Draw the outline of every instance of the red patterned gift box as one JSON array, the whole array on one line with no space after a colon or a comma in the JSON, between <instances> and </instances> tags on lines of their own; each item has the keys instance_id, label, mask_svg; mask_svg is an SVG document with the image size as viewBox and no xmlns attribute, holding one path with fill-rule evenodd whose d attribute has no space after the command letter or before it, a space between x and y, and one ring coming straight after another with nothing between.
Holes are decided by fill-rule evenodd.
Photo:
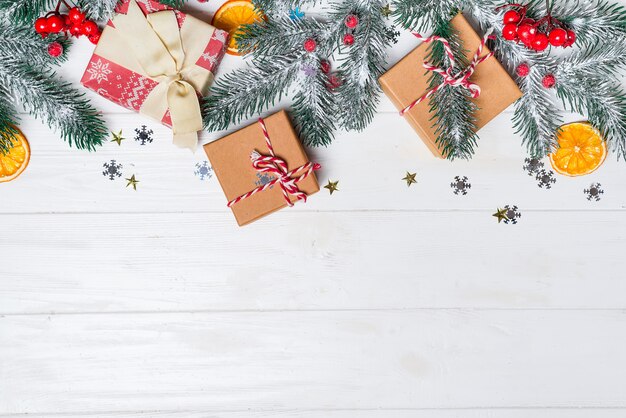
<instances>
[{"instance_id":1,"label":"red patterned gift box","mask_svg":"<svg viewBox=\"0 0 626 418\"><path fill-rule=\"evenodd\" d=\"M197 131L202 130L199 97L207 95L217 69L224 55L228 41L228 33L215 28L209 24L152 0L124 0L118 5L115 16L106 26L81 81L83 85L104 97L126 108L151 117L174 129L174 142L181 147L197 148Z\"/></svg>"}]
</instances>

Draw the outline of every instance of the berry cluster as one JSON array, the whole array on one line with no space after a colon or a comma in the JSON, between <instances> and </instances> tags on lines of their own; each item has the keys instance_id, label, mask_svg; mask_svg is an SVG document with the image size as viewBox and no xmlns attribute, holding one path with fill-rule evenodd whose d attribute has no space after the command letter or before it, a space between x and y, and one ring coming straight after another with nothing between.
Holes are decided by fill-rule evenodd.
<instances>
[{"instance_id":1,"label":"berry cluster","mask_svg":"<svg viewBox=\"0 0 626 418\"><path fill-rule=\"evenodd\" d=\"M567 48L572 46L576 40L576 34L572 30L568 30L560 21L552 17L550 13L542 19L537 20L527 17L527 6L516 4L509 4L503 7L512 8L505 12L503 21L504 25L502 33L503 38L509 41L515 41L520 42L530 49L540 52L545 50L550 46Z\"/></svg>"},{"instance_id":2,"label":"berry cluster","mask_svg":"<svg viewBox=\"0 0 626 418\"><path fill-rule=\"evenodd\" d=\"M86 18L86 14L76 7L69 8L68 13L64 14L59 12L61 3L60 2L55 11L48 13L46 16L38 18L35 22L35 31L44 37L44 38L50 34L54 34L63 32L67 35L76 37L81 36L86 36L93 44L97 44L100 38L100 30L95 22Z\"/></svg>"},{"instance_id":3,"label":"berry cluster","mask_svg":"<svg viewBox=\"0 0 626 418\"><path fill-rule=\"evenodd\" d=\"M351 14L346 17L344 24L348 28L349 32L344 35L343 40L344 45L348 46L352 46L355 42L355 38L353 32L357 27L359 23L359 19L355 14Z\"/></svg>"}]
</instances>

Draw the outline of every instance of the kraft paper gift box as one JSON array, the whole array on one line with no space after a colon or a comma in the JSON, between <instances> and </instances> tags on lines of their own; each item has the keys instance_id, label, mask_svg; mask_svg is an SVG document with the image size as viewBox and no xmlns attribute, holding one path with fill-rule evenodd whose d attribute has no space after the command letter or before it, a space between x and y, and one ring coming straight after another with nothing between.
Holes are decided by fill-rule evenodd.
<instances>
[{"instance_id":1,"label":"kraft paper gift box","mask_svg":"<svg viewBox=\"0 0 626 418\"><path fill-rule=\"evenodd\" d=\"M200 98L207 95L217 69L227 48L228 32L217 29L205 22L152 0L123 0L116 9L116 14L103 30L100 40L89 62L81 81L83 85L104 97L126 108L150 116L174 130L174 141L178 146L197 149L197 131L202 129Z\"/></svg>"},{"instance_id":2,"label":"kraft paper gift box","mask_svg":"<svg viewBox=\"0 0 626 418\"><path fill-rule=\"evenodd\" d=\"M476 99L472 99L477 105L479 109L474 115L476 128L479 130L521 97L522 93L515 82L496 58L492 57L478 65L476 71L470 81L481 87L481 95ZM430 88L430 78L432 73L425 70L422 64L429 59L429 44L422 43L381 77L379 81L384 92L390 99L399 111L405 108L417 99L423 96ZM407 112L404 116L435 156L443 158L442 152L436 144L437 135L433 120L433 116L430 112L430 101L426 100ZM463 16L459 14L451 22L453 29L457 31L465 49L468 62L472 60L482 40ZM490 51L486 47L482 55L487 55Z\"/></svg>"},{"instance_id":3,"label":"kraft paper gift box","mask_svg":"<svg viewBox=\"0 0 626 418\"><path fill-rule=\"evenodd\" d=\"M260 122L256 122L238 131L204 146L207 156L229 203L277 178L274 174L258 172L253 166L250 155L255 152L267 157L270 153ZM310 164L318 169L318 165L311 163L285 111L281 111L263 120L270 140L276 156L287 163L287 169L291 171ZM288 206L280 185L276 184L268 189L257 193L230 206L239 225L243 226ZM320 190L315 174L312 168L310 174L296 185L299 190L309 196ZM288 198L295 203L298 199L293 195ZM302 170L293 177L300 175L307 170Z\"/></svg>"}]
</instances>

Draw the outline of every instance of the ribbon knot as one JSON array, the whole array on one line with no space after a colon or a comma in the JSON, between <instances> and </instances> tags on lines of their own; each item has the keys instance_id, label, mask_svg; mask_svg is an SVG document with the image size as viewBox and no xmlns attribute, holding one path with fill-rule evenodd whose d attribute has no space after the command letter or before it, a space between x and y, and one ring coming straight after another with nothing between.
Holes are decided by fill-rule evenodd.
<instances>
[{"instance_id":1,"label":"ribbon knot","mask_svg":"<svg viewBox=\"0 0 626 418\"><path fill-rule=\"evenodd\" d=\"M270 181L243 195L236 198L229 202L227 206L230 207L258 193L279 185L283 193L283 195L289 207L295 206L290 197L293 196L298 200L307 201L307 194L301 191L297 184L305 179L315 171L321 169L320 164L310 162L289 172L286 161L276 156L264 121L261 117L258 121L262 129L267 146L269 151L269 155L262 155L257 151L253 151L251 155L252 164L256 171L260 173L268 173L274 176L274 180Z\"/></svg>"},{"instance_id":2,"label":"ribbon knot","mask_svg":"<svg viewBox=\"0 0 626 418\"><path fill-rule=\"evenodd\" d=\"M410 104L400 111L400 115L403 116L416 106L424 101L429 99L440 90L446 86L465 89L469 91L472 98L477 99L481 93L481 87L469 80L474 74L478 65L490 58L494 55L493 50L483 57L482 54L487 42L491 35L494 29L490 29L482 39L480 44L471 62L468 67L455 73L456 67L456 60L448 39L436 36L426 38L415 32L414 36L426 43L437 41L443 43L446 55L451 64L446 68L436 66L426 60L422 66L427 70L439 74L443 79L442 83L434 87L422 96Z\"/></svg>"},{"instance_id":3,"label":"ribbon knot","mask_svg":"<svg viewBox=\"0 0 626 418\"><path fill-rule=\"evenodd\" d=\"M119 14L113 19L113 23L124 39L147 76L160 82L143 102L141 112L160 119L169 107L174 135L174 143L179 146L196 150L198 142L197 132L203 127L200 105L196 91L203 91L208 82L212 81L212 73L194 66L199 51L191 54L185 51L194 48L190 45L183 46L180 29L174 11L170 10L161 11L144 15L135 0L130 0L127 15Z\"/></svg>"}]
</instances>

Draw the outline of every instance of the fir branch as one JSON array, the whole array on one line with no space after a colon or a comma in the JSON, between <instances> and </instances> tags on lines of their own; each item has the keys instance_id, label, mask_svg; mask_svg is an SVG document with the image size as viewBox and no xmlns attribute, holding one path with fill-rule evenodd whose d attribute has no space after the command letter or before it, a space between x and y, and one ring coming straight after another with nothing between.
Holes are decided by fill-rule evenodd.
<instances>
[{"instance_id":1,"label":"fir branch","mask_svg":"<svg viewBox=\"0 0 626 418\"><path fill-rule=\"evenodd\" d=\"M39 17L44 15L55 7L57 0L0 0L0 18L2 18L14 22L31 24Z\"/></svg>"},{"instance_id":2,"label":"fir branch","mask_svg":"<svg viewBox=\"0 0 626 418\"><path fill-rule=\"evenodd\" d=\"M557 95L563 100L564 106L573 111L587 116L590 123L603 132L611 150L616 151L619 157L626 158L626 95L621 87L618 77L619 66L623 66L625 59L623 55L616 54L603 46L599 46L591 50L578 52L569 57L565 58L556 71L557 87ZM599 67L607 71L598 71Z\"/></svg>"},{"instance_id":3,"label":"fir branch","mask_svg":"<svg viewBox=\"0 0 626 418\"><path fill-rule=\"evenodd\" d=\"M322 0L253 0L253 2L257 8L261 10L267 15L272 16L272 18L279 16L288 16L293 9L314 6Z\"/></svg>"},{"instance_id":4,"label":"fir branch","mask_svg":"<svg viewBox=\"0 0 626 418\"><path fill-rule=\"evenodd\" d=\"M397 23L405 28L419 32L423 32L430 28L436 28L441 26L453 18L456 13L463 5L464 0L394 0L396 8L394 12Z\"/></svg>"},{"instance_id":5,"label":"fir branch","mask_svg":"<svg viewBox=\"0 0 626 418\"><path fill-rule=\"evenodd\" d=\"M299 91L294 97L294 102L292 108L292 114L298 134L305 145L314 146L328 146L334 138L336 107L335 97L328 87L328 76L319 70L320 66L319 58L315 55L308 55L303 65L316 70L314 74L305 74L300 83Z\"/></svg>"},{"instance_id":6,"label":"fir branch","mask_svg":"<svg viewBox=\"0 0 626 418\"><path fill-rule=\"evenodd\" d=\"M430 101L431 106L430 111L437 135L436 143L441 150L444 157L453 160L460 158L469 159L473 156L478 137L476 131L474 114L478 109L477 105L471 100L471 94L465 89L458 88L447 85L434 95ZM464 47L458 35L448 21L435 31L434 35L442 37L448 40L454 52L457 65L457 69L464 68L468 65ZM430 45L429 61L437 66L443 67L450 64L442 44L437 42ZM441 84L444 79L438 74L432 72L430 82L431 88Z\"/></svg>"},{"instance_id":7,"label":"fir branch","mask_svg":"<svg viewBox=\"0 0 626 418\"><path fill-rule=\"evenodd\" d=\"M336 22L330 38L335 40L335 44L339 51L347 52L341 61L340 72L343 77L343 83L337 90L339 101L343 110L340 114L340 122L342 127L348 130L364 130L373 119L379 100L380 87L377 79L385 72L384 66L387 58L386 47L390 41L385 18L381 12L383 5L382 0L367 0L365 1L335 3L333 12L330 16L332 21ZM345 33L345 20L347 16L353 14L359 18L359 24L354 33L355 41L354 45L342 48L343 33Z\"/></svg>"},{"instance_id":8,"label":"fir branch","mask_svg":"<svg viewBox=\"0 0 626 418\"><path fill-rule=\"evenodd\" d=\"M241 53L245 54L254 53L254 57L267 57L286 54L296 50L302 49L304 42L309 38L316 38L319 42L324 40L318 38L325 32L325 25L314 19L291 19L286 16L279 16L259 23L243 26L240 31L236 35L237 46ZM277 39L282 40L277 43Z\"/></svg>"},{"instance_id":9,"label":"fir branch","mask_svg":"<svg viewBox=\"0 0 626 418\"><path fill-rule=\"evenodd\" d=\"M542 80L547 72L546 67L537 65L530 68L530 74L526 77L519 80L524 95L516 104L513 122L516 129L522 136L522 141L527 147L530 154L535 158L542 158L553 151L556 146L556 133L563 120L562 113L556 105L552 96L542 85Z\"/></svg>"},{"instance_id":10,"label":"fir branch","mask_svg":"<svg viewBox=\"0 0 626 418\"><path fill-rule=\"evenodd\" d=\"M77 6L81 8L86 14L90 18L95 20L106 21L110 19L113 15L115 9L120 0L76 0ZM162 3L167 4L167 1L161 1Z\"/></svg>"},{"instance_id":11,"label":"fir branch","mask_svg":"<svg viewBox=\"0 0 626 418\"><path fill-rule=\"evenodd\" d=\"M553 13L562 20L570 25L577 35L577 45L585 48L594 47L599 44L608 45L610 44L620 46L626 54L626 9L624 6L604 0L572 0L557 4L554 9Z\"/></svg>"},{"instance_id":12,"label":"fir branch","mask_svg":"<svg viewBox=\"0 0 626 418\"><path fill-rule=\"evenodd\" d=\"M273 105L285 95L301 70L301 52L283 56L266 59L261 58L254 60L252 65L247 68L232 72L218 79L212 87L210 95L203 100L203 105L205 128L210 131L226 130L231 124L238 123L243 120L258 113L263 109Z\"/></svg>"},{"instance_id":13,"label":"fir branch","mask_svg":"<svg viewBox=\"0 0 626 418\"><path fill-rule=\"evenodd\" d=\"M32 27L25 25L20 25L12 24L4 26L0 25L0 44L4 46L0 50L0 66L4 60L15 59L25 63L38 67L46 67L50 65L57 65L67 60L67 51L69 47L69 41L65 37L57 35L51 35L44 39L33 31ZM59 42L63 47L64 51L62 55L56 58L50 56L47 52L47 46L53 42Z\"/></svg>"},{"instance_id":14,"label":"fir branch","mask_svg":"<svg viewBox=\"0 0 626 418\"><path fill-rule=\"evenodd\" d=\"M12 101L8 92L0 84L0 155L6 154L10 150L18 132L15 126L17 126L18 118Z\"/></svg>"},{"instance_id":15,"label":"fir branch","mask_svg":"<svg viewBox=\"0 0 626 418\"><path fill-rule=\"evenodd\" d=\"M12 96L18 97L26 110L52 127L60 131L61 135L70 145L74 145L78 148L92 150L97 146L102 144L108 133L104 122L96 109L91 106L84 95L71 88L70 84L58 81L52 72L43 72L21 62L6 58L0 67L0 84L9 90Z\"/></svg>"}]
</instances>

